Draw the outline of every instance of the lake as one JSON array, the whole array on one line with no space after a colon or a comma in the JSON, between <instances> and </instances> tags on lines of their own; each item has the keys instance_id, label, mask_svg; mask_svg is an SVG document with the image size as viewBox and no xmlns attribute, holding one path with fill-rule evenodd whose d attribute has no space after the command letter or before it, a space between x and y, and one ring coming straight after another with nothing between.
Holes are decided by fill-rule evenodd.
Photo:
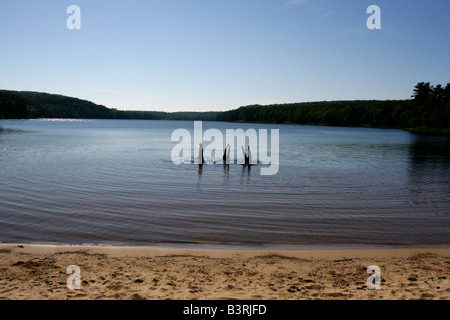
<instances>
[{"instance_id":1,"label":"lake","mask_svg":"<svg viewBox=\"0 0 450 320\"><path fill-rule=\"evenodd\" d=\"M273 247L333 248L419 246L448 246L450 242L450 138L419 136L402 130L204 122L203 129L216 128L225 134L226 129L279 129L279 169L277 175L265 176L260 174L261 164L248 167L240 164L205 164L201 166L188 163L177 165L171 160L171 151L177 143L171 141L172 131L182 128L192 131L195 123L186 121L92 120L0 120L0 242L30 244L214 247L268 248Z\"/></svg>"}]
</instances>

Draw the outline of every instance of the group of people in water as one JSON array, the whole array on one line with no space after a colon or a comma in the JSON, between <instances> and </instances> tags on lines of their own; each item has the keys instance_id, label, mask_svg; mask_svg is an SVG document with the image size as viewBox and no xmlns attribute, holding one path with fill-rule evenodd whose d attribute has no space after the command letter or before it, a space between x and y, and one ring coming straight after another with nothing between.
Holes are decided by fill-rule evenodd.
<instances>
[{"instance_id":1,"label":"group of people in water","mask_svg":"<svg viewBox=\"0 0 450 320\"><path fill-rule=\"evenodd\" d=\"M242 145L242 150L244 157L244 165L251 165L251 155L250 146L248 146L248 153L246 153L243 146ZM230 153L231 145L228 144L225 149L224 151L223 158L223 163L225 164L229 164L230 160ZM201 143L200 145L200 149L199 164L201 165L205 162L203 153L204 153L203 145ZM201 162L200 160L201 157Z\"/></svg>"}]
</instances>

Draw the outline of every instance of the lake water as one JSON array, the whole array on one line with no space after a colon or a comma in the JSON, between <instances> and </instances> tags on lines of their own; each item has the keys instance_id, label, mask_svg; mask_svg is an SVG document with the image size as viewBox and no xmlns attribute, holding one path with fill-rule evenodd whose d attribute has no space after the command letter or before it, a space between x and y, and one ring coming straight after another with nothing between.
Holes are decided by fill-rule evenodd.
<instances>
[{"instance_id":1,"label":"lake water","mask_svg":"<svg viewBox=\"0 0 450 320\"><path fill-rule=\"evenodd\" d=\"M317 247L442 246L450 244L450 139L418 136L405 131L362 128L348 128L203 122L204 130L215 127L223 132L229 128L280 129L279 155L280 165L278 175L262 177L259 164L249 168L239 164L226 166L218 164L200 166L191 164L175 165L171 159L171 152L176 143L171 141L171 133L180 127L193 131L194 122L174 121L63 120L41 120L11 121L1 120L0 125L0 242L9 243L73 245L188 246L239 246L247 248L282 247Z\"/></svg>"}]
</instances>

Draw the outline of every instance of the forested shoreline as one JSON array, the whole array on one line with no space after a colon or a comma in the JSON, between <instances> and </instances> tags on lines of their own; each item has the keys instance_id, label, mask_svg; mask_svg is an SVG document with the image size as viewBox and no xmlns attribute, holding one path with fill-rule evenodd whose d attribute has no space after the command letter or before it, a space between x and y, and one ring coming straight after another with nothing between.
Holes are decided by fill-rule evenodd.
<instances>
[{"instance_id":1,"label":"forested shoreline","mask_svg":"<svg viewBox=\"0 0 450 320\"><path fill-rule=\"evenodd\" d=\"M388 128L399 128L425 134L437 134L450 135L450 83L445 88L441 85L433 86L428 83L418 83L414 89L411 100L378 100L334 101L265 105L252 105L221 113L217 117L217 121L240 122L249 122L285 124L336 126Z\"/></svg>"},{"instance_id":2,"label":"forested shoreline","mask_svg":"<svg viewBox=\"0 0 450 320\"><path fill-rule=\"evenodd\" d=\"M122 111L95 104L89 101L53 94L33 92L24 92L0 90L0 119L74 118L83 119L124 119L157 120L191 120L260 123L314 125L390 128L406 129L417 133L439 135L450 135L450 82L444 87L440 85L433 86L429 83L421 82L414 87L411 99L407 100L368 100L311 102L267 105L253 105L241 107L237 109L223 112L176 112L172 113L151 111Z\"/></svg>"},{"instance_id":3,"label":"forested shoreline","mask_svg":"<svg viewBox=\"0 0 450 320\"><path fill-rule=\"evenodd\" d=\"M73 119L122 119L145 120L192 120L215 121L219 112L176 112L140 111L123 111L102 106L86 100L53 94L34 92L24 92L0 90L0 119L35 119L50 118Z\"/></svg>"}]
</instances>

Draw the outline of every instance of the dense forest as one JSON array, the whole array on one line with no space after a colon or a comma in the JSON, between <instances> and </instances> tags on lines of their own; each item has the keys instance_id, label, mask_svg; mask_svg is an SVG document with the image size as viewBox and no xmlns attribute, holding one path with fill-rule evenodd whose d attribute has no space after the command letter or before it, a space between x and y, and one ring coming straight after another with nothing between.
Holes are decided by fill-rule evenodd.
<instances>
[{"instance_id":1,"label":"dense forest","mask_svg":"<svg viewBox=\"0 0 450 320\"><path fill-rule=\"evenodd\" d=\"M28 108L24 100L21 96L9 91L0 91L0 119L22 119L29 118Z\"/></svg>"},{"instance_id":2,"label":"dense forest","mask_svg":"<svg viewBox=\"0 0 450 320\"><path fill-rule=\"evenodd\" d=\"M248 106L222 113L217 116L217 121L242 122L252 122L286 124L341 126L393 128L400 128L428 134L450 134L450 82L445 88L440 85L434 86L423 82L416 85L414 89L412 99L408 100L340 101L281 104L263 106L259 105Z\"/></svg>"},{"instance_id":3,"label":"dense forest","mask_svg":"<svg viewBox=\"0 0 450 320\"><path fill-rule=\"evenodd\" d=\"M173 113L150 111L123 111L112 109L84 100L46 93L8 91L0 90L0 119L60 118L97 119L129 119L152 120L191 120L288 124L366 127L395 128L406 129L421 133L450 135L450 83L445 86L439 85L433 86L428 82L421 82L414 87L412 99L404 100L373 100L316 102L246 106L238 109L225 112L177 112Z\"/></svg>"},{"instance_id":4,"label":"dense forest","mask_svg":"<svg viewBox=\"0 0 450 320\"><path fill-rule=\"evenodd\" d=\"M215 121L219 112L176 112L170 113L166 112L146 111L121 111L113 109L84 100L59 95L34 92L21 92L0 90L0 119L28 119L51 118L59 118L66 119L70 118L77 119L128 119L151 120L192 120Z\"/></svg>"}]
</instances>

